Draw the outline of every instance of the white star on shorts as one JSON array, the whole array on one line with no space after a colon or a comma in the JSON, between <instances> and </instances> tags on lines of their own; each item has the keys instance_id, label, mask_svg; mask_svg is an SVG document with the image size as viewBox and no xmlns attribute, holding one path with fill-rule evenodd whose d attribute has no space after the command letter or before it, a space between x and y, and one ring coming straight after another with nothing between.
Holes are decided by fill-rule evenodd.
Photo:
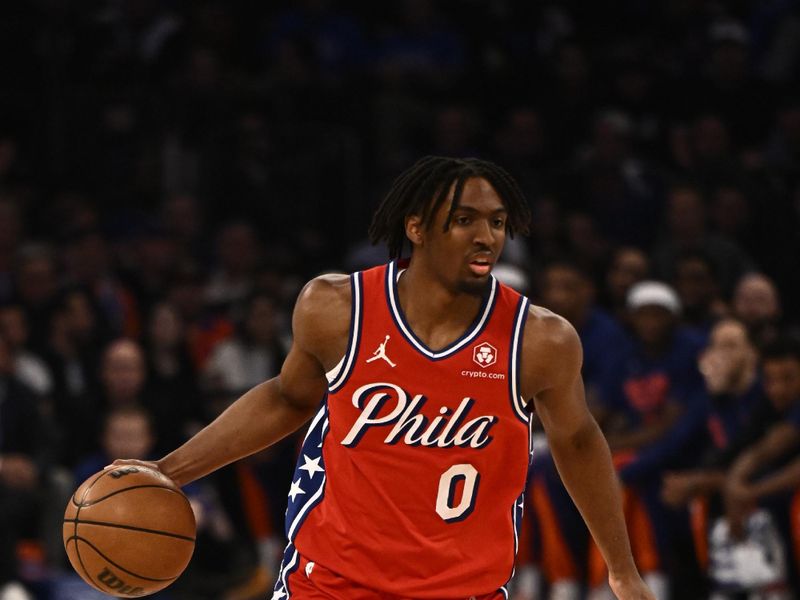
<instances>
[{"instance_id":1,"label":"white star on shorts","mask_svg":"<svg viewBox=\"0 0 800 600\"><path fill-rule=\"evenodd\" d=\"M297 495L307 493L301 489L300 485L300 478L296 482L292 482L289 494L288 494L294 502Z\"/></svg>"}]
</instances>

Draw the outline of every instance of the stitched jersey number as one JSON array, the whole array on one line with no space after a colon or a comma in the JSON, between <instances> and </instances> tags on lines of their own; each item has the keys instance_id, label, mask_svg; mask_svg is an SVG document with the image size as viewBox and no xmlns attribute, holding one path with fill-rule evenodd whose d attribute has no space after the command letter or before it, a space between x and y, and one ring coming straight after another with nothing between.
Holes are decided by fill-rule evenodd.
<instances>
[{"instance_id":1,"label":"stitched jersey number","mask_svg":"<svg viewBox=\"0 0 800 600\"><path fill-rule=\"evenodd\" d=\"M440 479L436 504L436 513L446 522L455 522L463 520L472 512L477 494L480 476L477 470L470 464L456 464L443 473ZM464 482L460 500L457 505L453 506L454 498L459 480Z\"/></svg>"}]
</instances>

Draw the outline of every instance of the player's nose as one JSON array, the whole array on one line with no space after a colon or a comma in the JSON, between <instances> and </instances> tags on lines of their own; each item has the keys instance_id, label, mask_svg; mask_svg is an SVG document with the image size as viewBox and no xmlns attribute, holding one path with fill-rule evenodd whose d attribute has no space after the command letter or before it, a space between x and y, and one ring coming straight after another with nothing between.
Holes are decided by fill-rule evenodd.
<instances>
[{"instance_id":1,"label":"player's nose","mask_svg":"<svg viewBox=\"0 0 800 600\"><path fill-rule=\"evenodd\" d=\"M494 230L488 220L479 220L476 224L473 237L473 241L475 245L483 245L491 248L496 244L496 230Z\"/></svg>"}]
</instances>

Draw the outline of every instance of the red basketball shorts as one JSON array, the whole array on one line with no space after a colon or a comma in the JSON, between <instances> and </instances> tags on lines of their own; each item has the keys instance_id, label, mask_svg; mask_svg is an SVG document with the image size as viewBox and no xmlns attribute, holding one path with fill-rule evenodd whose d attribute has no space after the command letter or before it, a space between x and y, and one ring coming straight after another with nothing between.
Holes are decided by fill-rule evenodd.
<instances>
[{"instance_id":1,"label":"red basketball shorts","mask_svg":"<svg viewBox=\"0 0 800 600\"><path fill-rule=\"evenodd\" d=\"M361 585L345 578L316 563L308 561L305 557L299 555L299 567L287 577L287 584L291 591L290 600L414 600L407 597L384 593ZM464 598L463 600L505 600L506 596L500 590L489 594ZM461 600L463 599L445 599L449 600Z\"/></svg>"}]
</instances>

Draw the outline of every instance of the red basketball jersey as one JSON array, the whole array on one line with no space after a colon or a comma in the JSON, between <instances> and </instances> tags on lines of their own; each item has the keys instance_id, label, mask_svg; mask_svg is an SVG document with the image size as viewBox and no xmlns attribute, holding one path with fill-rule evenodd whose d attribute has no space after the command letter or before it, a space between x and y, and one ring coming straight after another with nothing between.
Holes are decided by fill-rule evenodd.
<instances>
[{"instance_id":1,"label":"red basketball jersey","mask_svg":"<svg viewBox=\"0 0 800 600\"><path fill-rule=\"evenodd\" d=\"M442 350L432 351L416 337L403 316L397 293L398 264L394 263L352 275L353 304L348 351L339 366L329 374L329 391L308 432L290 491L286 533L290 541L278 586L299 562L297 553L357 583L384 592L412 598L465 598L501 590L512 574L530 454L529 418L519 395L519 352L529 301L492 278L478 316L462 337Z\"/></svg>"}]
</instances>

